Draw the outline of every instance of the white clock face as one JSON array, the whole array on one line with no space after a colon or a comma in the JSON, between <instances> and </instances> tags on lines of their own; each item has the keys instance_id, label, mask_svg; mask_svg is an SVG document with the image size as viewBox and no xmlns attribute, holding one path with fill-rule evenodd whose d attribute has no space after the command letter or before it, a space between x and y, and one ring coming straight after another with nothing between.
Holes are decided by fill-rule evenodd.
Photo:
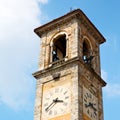
<instances>
[{"instance_id":1,"label":"white clock face","mask_svg":"<svg viewBox=\"0 0 120 120\"><path fill-rule=\"evenodd\" d=\"M86 115L93 120L97 120L98 118L98 101L96 97L87 89L84 87L83 88L83 110Z\"/></svg>"},{"instance_id":2,"label":"white clock face","mask_svg":"<svg viewBox=\"0 0 120 120\"><path fill-rule=\"evenodd\" d=\"M70 89L69 85L65 85L67 86L57 86L50 89L44 92L43 96L42 111L42 118L45 120L58 116L60 116L64 114L69 112L70 108L69 110L71 98L70 93Z\"/></svg>"}]
</instances>

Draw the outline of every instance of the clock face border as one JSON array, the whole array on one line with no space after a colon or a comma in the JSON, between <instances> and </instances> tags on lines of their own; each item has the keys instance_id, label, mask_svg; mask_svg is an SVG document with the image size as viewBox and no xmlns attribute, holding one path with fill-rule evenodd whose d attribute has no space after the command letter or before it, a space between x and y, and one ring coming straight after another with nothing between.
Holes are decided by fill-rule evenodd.
<instances>
[{"instance_id":1,"label":"clock face border","mask_svg":"<svg viewBox=\"0 0 120 120\"><path fill-rule=\"evenodd\" d=\"M68 118L68 113L70 118L71 102L71 81L70 79L66 79L66 77L61 77L59 81L54 81L54 80L43 84L43 91L42 100L41 117L42 119L40 120L53 120L58 117L64 118L65 117L66 119L66 114ZM52 102L56 100L58 102L54 103L56 102Z\"/></svg>"},{"instance_id":2,"label":"clock face border","mask_svg":"<svg viewBox=\"0 0 120 120\"><path fill-rule=\"evenodd\" d=\"M94 95L93 94L91 91L84 86L83 87L83 106L84 120L98 120L98 98Z\"/></svg>"}]
</instances>

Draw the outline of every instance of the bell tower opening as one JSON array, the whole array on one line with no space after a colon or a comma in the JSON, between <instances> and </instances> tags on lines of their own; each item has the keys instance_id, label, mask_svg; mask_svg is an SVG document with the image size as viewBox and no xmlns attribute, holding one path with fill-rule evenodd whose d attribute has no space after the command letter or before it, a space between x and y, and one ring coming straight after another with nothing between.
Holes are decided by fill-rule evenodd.
<instances>
[{"instance_id":1,"label":"bell tower opening","mask_svg":"<svg viewBox=\"0 0 120 120\"><path fill-rule=\"evenodd\" d=\"M91 66L92 64L92 60L94 56L91 55L92 51L92 49L90 45L90 44L86 38L83 42L83 61L87 64Z\"/></svg>"},{"instance_id":2,"label":"bell tower opening","mask_svg":"<svg viewBox=\"0 0 120 120\"><path fill-rule=\"evenodd\" d=\"M89 48L90 50L89 46L90 47L88 43L88 41L87 43L85 39L83 43L83 58L90 56L89 55Z\"/></svg>"},{"instance_id":3,"label":"bell tower opening","mask_svg":"<svg viewBox=\"0 0 120 120\"><path fill-rule=\"evenodd\" d=\"M56 62L55 61L64 59L64 58L66 55L66 35L64 34L65 35L60 35L56 38L53 40L53 44L52 57L52 62Z\"/></svg>"}]
</instances>

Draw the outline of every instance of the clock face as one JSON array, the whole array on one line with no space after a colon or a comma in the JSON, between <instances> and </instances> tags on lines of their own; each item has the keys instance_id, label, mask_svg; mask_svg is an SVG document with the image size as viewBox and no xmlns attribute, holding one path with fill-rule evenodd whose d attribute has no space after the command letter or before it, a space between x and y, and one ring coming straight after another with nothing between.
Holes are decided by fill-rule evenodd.
<instances>
[{"instance_id":1,"label":"clock face","mask_svg":"<svg viewBox=\"0 0 120 120\"><path fill-rule=\"evenodd\" d=\"M58 85L54 85L54 86L51 84L48 86L51 87L43 92L42 107L42 119L47 120L54 118L58 116L61 116L65 114L69 113L70 109L71 94L70 91L70 84Z\"/></svg>"},{"instance_id":2,"label":"clock face","mask_svg":"<svg viewBox=\"0 0 120 120\"><path fill-rule=\"evenodd\" d=\"M93 120L97 120L98 118L98 100L89 90L84 87L83 88L83 108L84 114L88 116L89 118Z\"/></svg>"}]
</instances>

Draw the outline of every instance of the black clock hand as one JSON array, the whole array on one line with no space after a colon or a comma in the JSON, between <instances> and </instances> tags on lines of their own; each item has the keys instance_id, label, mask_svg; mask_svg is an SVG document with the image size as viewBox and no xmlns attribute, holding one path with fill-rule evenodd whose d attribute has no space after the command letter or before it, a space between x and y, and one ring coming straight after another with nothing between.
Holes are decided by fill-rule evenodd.
<instances>
[{"instance_id":1,"label":"black clock hand","mask_svg":"<svg viewBox=\"0 0 120 120\"><path fill-rule=\"evenodd\" d=\"M63 100L57 100L57 102L63 102Z\"/></svg>"},{"instance_id":2,"label":"black clock hand","mask_svg":"<svg viewBox=\"0 0 120 120\"><path fill-rule=\"evenodd\" d=\"M90 102L89 105L94 111L98 111L97 110L94 106L94 104Z\"/></svg>"},{"instance_id":3,"label":"black clock hand","mask_svg":"<svg viewBox=\"0 0 120 120\"><path fill-rule=\"evenodd\" d=\"M50 107L55 103L53 102L44 110L47 111L48 111Z\"/></svg>"},{"instance_id":4,"label":"black clock hand","mask_svg":"<svg viewBox=\"0 0 120 120\"><path fill-rule=\"evenodd\" d=\"M53 102L57 103L58 102L63 102L63 100L59 100L57 99Z\"/></svg>"},{"instance_id":5,"label":"black clock hand","mask_svg":"<svg viewBox=\"0 0 120 120\"><path fill-rule=\"evenodd\" d=\"M54 98L52 102L45 110L46 111L48 111L50 107L52 108L55 104L59 102L63 102L63 100L58 100L58 96L55 100Z\"/></svg>"},{"instance_id":6,"label":"black clock hand","mask_svg":"<svg viewBox=\"0 0 120 120\"><path fill-rule=\"evenodd\" d=\"M93 103L89 102L89 104L85 104L86 109L87 107L91 107L94 111L97 111L96 108L95 108Z\"/></svg>"},{"instance_id":7,"label":"black clock hand","mask_svg":"<svg viewBox=\"0 0 120 120\"><path fill-rule=\"evenodd\" d=\"M92 105L93 110L96 111L98 110Z\"/></svg>"},{"instance_id":8,"label":"black clock hand","mask_svg":"<svg viewBox=\"0 0 120 120\"><path fill-rule=\"evenodd\" d=\"M55 105L58 98L55 99L53 99L52 103L44 110L47 111L48 111L51 106L53 105L54 107L54 103Z\"/></svg>"},{"instance_id":9,"label":"black clock hand","mask_svg":"<svg viewBox=\"0 0 120 120\"><path fill-rule=\"evenodd\" d=\"M87 104L85 104L85 106L86 108L91 106L91 103Z\"/></svg>"}]
</instances>

